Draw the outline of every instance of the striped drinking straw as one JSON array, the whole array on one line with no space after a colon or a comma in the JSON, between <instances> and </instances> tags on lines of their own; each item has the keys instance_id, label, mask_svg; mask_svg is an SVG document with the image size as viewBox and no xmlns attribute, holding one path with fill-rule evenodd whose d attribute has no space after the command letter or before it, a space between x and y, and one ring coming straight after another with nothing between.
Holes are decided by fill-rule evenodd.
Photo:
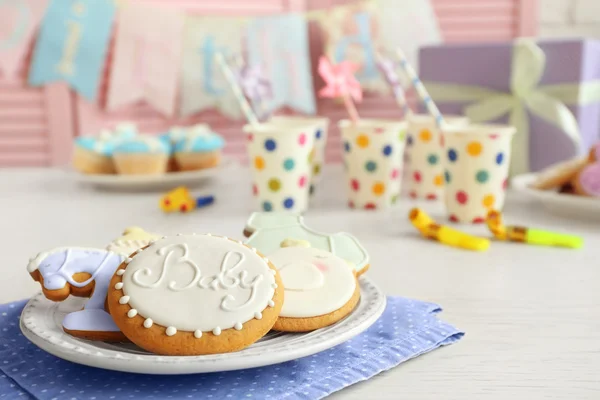
<instances>
[{"instance_id":1,"label":"striped drinking straw","mask_svg":"<svg viewBox=\"0 0 600 400\"><path fill-rule=\"evenodd\" d=\"M215 58L221 69L232 90L235 97L240 105L241 109L249 123L254 127L259 126L259 121L257 117L252 110L250 105L243 94L241 89L238 84L234 73L231 69L227 63L223 54L219 52L220 53L215 54Z\"/></svg>"},{"instance_id":2,"label":"striped drinking straw","mask_svg":"<svg viewBox=\"0 0 600 400\"><path fill-rule=\"evenodd\" d=\"M409 63L404 53L401 49L397 49L396 54L400 62L400 66L411 82L428 111L434 118L437 127L441 130L446 123L442 115L430 96L425 87L413 68Z\"/></svg>"},{"instance_id":3,"label":"striped drinking straw","mask_svg":"<svg viewBox=\"0 0 600 400\"><path fill-rule=\"evenodd\" d=\"M392 90L396 103L403 112L403 116L406 118L412 116L413 112L406 99L403 87L396 72L396 62L378 53L376 54L377 60L377 64L388 85L389 85Z\"/></svg>"}]
</instances>

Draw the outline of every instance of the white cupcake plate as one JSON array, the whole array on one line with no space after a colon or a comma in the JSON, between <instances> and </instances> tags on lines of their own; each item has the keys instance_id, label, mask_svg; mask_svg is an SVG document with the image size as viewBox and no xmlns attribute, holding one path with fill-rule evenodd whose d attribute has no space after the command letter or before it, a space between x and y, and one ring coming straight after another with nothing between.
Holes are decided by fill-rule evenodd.
<instances>
[{"instance_id":1,"label":"white cupcake plate","mask_svg":"<svg viewBox=\"0 0 600 400\"><path fill-rule=\"evenodd\" d=\"M531 187L531 185L537 178L536 174L526 174L517 176L512 179L512 188L537 200L550 212L557 215L581 219L600 221L600 199L561 193L550 190L539 190Z\"/></svg>"},{"instance_id":2,"label":"white cupcake plate","mask_svg":"<svg viewBox=\"0 0 600 400\"><path fill-rule=\"evenodd\" d=\"M83 174L76 171L72 172L79 183L91 185L97 188L121 191L154 190L168 190L180 186L196 187L205 183L225 169L234 164L234 162L231 158L223 157L219 166L195 171L171 172L160 175L142 175L98 174Z\"/></svg>"},{"instance_id":3,"label":"white cupcake plate","mask_svg":"<svg viewBox=\"0 0 600 400\"><path fill-rule=\"evenodd\" d=\"M42 293L35 295L26 305L21 315L20 326L23 333L29 340L42 349L60 358L77 363L105 369L136 373L155 374L187 374L217 372L252 368L280 363L311 355L323 351L346 341L364 331L380 317L386 307L386 296L365 276L360 278L361 299L355 310L346 318L331 326L307 333L291 333L271 332L251 346L238 352L203 356L160 356L151 354L132 344L98 342L79 339L64 333L62 329L62 320L67 313L81 309L85 300L72 297L60 303L55 303L45 298Z\"/></svg>"}]
</instances>

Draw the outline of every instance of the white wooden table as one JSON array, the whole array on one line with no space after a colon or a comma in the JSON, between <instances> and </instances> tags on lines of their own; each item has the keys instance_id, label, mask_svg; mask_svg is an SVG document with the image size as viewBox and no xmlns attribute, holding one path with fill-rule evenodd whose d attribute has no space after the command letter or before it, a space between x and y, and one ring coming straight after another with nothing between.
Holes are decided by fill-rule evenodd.
<instances>
[{"instance_id":1,"label":"white wooden table","mask_svg":"<svg viewBox=\"0 0 600 400\"><path fill-rule=\"evenodd\" d=\"M510 193L505 215L508 222L576 233L586 237L586 249L575 251L496 242L487 253L473 253L446 247L420 239L407 221L407 212L415 204L404 200L393 210L381 212L348 211L339 165L326 170L325 180L306 219L310 226L323 231L349 231L359 238L372 257L372 267L368 273L388 294L406 296L440 303L445 310L440 316L468 333L458 344L438 350L335 394L332 398L357 399L580 399L600 399L600 226L596 223L563 219L547 214L536 204ZM158 233L211 232L241 238L245 221L253 209L246 170L231 171L209 187L196 192L216 194L216 205L185 215L165 215L158 210L158 193L119 193L101 192L76 185L65 172L57 170L28 169L24 170L0 170L0 235L3 277L0 281L0 303L26 298L40 289L25 272L28 258L41 250L61 245L104 246L127 226L137 225ZM432 216L442 218L444 210L437 204L421 204ZM467 227L473 233L487 234L485 227Z\"/></svg>"}]
</instances>

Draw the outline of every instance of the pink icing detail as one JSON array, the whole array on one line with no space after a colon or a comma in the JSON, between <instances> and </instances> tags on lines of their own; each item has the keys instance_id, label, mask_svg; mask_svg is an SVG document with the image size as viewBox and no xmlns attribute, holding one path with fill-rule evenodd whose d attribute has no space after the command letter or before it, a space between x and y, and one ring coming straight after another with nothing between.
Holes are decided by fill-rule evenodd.
<instances>
[{"instance_id":1,"label":"pink icing detail","mask_svg":"<svg viewBox=\"0 0 600 400\"><path fill-rule=\"evenodd\" d=\"M374 129L375 133L383 133L384 131L384 129L379 127Z\"/></svg>"},{"instance_id":2,"label":"pink icing detail","mask_svg":"<svg viewBox=\"0 0 600 400\"><path fill-rule=\"evenodd\" d=\"M327 265L324 264L319 262L315 262L313 263L317 268L318 269L323 272L326 272L328 269Z\"/></svg>"},{"instance_id":3,"label":"pink icing detail","mask_svg":"<svg viewBox=\"0 0 600 400\"><path fill-rule=\"evenodd\" d=\"M586 194L596 197L600 197L600 163L596 163L587 167L581 172L580 179L580 183L582 187Z\"/></svg>"},{"instance_id":4,"label":"pink icing detail","mask_svg":"<svg viewBox=\"0 0 600 400\"><path fill-rule=\"evenodd\" d=\"M394 179L398 177L399 175L399 170L397 169L393 169L392 171L391 178Z\"/></svg>"}]
</instances>

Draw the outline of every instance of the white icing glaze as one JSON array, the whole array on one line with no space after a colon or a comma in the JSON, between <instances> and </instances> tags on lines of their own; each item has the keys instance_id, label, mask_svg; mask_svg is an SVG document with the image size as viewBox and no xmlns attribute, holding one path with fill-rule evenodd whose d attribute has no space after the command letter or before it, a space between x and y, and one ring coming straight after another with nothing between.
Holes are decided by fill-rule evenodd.
<instances>
[{"instance_id":1,"label":"white icing glaze","mask_svg":"<svg viewBox=\"0 0 600 400\"><path fill-rule=\"evenodd\" d=\"M127 314L128 317L131 318L135 317L137 314L137 310L135 309L130 309Z\"/></svg>"},{"instance_id":2,"label":"white icing glaze","mask_svg":"<svg viewBox=\"0 0 600 400\"><path fill-rule=\"evenodd\" d=\"M246 230L253 233L246 241L247 245L255 247L264 254L271 254L278 250L282 241L288 238L309 241L312 247L328 251L341 258L352 262L357 272L362 271L369 263L369 255L356 238L346 233L341 232L333 234L329 234L316 231L306 226L302 216L287 212L256 212L251 215L246 225Z\"/></svg>"},{"instance_id":3,"label":"white icing glaze","mask_svg":"<svg viewBox=\"0 0 600 400\"><path fill-rule=\"evenodd\" d=\"M214 328L212 332L215 336L219 336L220 335L222 331L220 327L218 327L218 326Z\"/></svg>"},{"instance_id":4,"label":"white icing glaze","mask_svg":"<svg viewBox=\"0 0 600 400\"><path fill-rule=\"evenodd\" d=\"M254 314L254 318L258 320L262 319L262 314L261 312L257 312Z\"/></svg>"},{"instance_id":5,"label":"white icing glaze","mask_svg":"<svg viewBox=\"0 0 600 400\"><path fill-rule=\"evenodd\" d=\"M146 318L151 318L153 323L183 331L196 332L196 331L213 332L236 327L237 323L242 324L254 318L273 301L275 279L267 263L250 249L236 242L221 237L205 235L181 235L158 240L141 253L135 256L126 269L122 279L124 295L129 296L128 303ZM202 312L198 313L200 304Z\"/></svg>"},{"instance_id":6,"label":"white icing glaze","mask_svg":"<svg viewBox=\"0 0 600 400\"><path fill-rule=\"evenodd\" d=\"M125 296L127 295L123 296L119 299L119 303L123 305L128 303L130 299L130 296Z\"/></svg>"},{"instance_id":7,"label":"white icing glaze","mask_svg":"<svg viewBox=\"0 0 600 400\"><path fill-rule=\"evenodd\" d=\"M177 333L177 329L175 327L171 326L169 326L168 328L167 326L166 332L165 332L167 336L172 336L176 334Z\"/></svg>"},{"instance_id":8,"label":"white icing glaze","mask_svg":"<svg viewBox=\"0 0 600 400\"><path fill-rule=\"evenodd\" d=\"M275 304L273 300L269 300L268 305L270 307L274 307L275 305Z\"/></svg>"},{"instance_id":9,"label":"white icing glaze","mask_svg":"<svg viewBox=\"0 0 600 400\"><path fill-rule=\"evenodd\" d=\"M118 330L109 314L105 312L104 305L111 278L121 263L123 257L119 255L105 250L69 247L63 247L40 253L30 260L27 268L30 273L38 270L43 279L43 286L49 290L62 289L68 283L75 287L82 288L94 281L94 289L92 295L85 305L83 310L69 314L65 318L63 322L64 328L72 330L113 332ZM90 278L82 282L75 281L72 276L77 273L88 273Z\"/></svg>"},{"instance_id":10,"label":"white icing glaze","mask_svg":"<svg viewBox=\"0 0 600 400\"><path fill-rule=\"evenodd\" d=\"M116 274L117 276L121 276L125 273L125 269L121 269L117 271Z\"/></svg>"},{"instance_id":11,"label":"white icing glaze","mask_svg":"<svg viewBox=\"0 0 600 400\"><path fill-rule=\"evenodd\" d=\"M201 330L197 330L195 331L194 332L194 337L197 338L201 338L203 334Z\"/></svg>"},{"instance_id":12,"label":"white icing glaze","mask_svg":"<svg viewBox=\"0 0 600 400\"><path fill-rule=\"evenodd\" d=\"M149 318L148 318L144 321L143 325L145 328L149 328L152 327L153 323L153 320Z\"/></svg>"},{"instance_id":13,"label":"white icing glaze","mask_svg":"<svg viewBox=\"0 0 600 400\"><path fill-rule=\"evenodd\" d=\"M119 282L115 284L114 288L117 290L118 290L122 289L123 285L123 283L121 282Z\"/></svg>"},{"instance_id":14,"label":"white icing glaze","mask_svg":"<svg viewBox=\"0 0 600 400\"><path fill-rule=\"evenodd\" d=\"M127 256L146 246L150 243L150 238L145 239L125 240L119 239L114 241L107 246L107 250L126 256Z\"/></svg>"},{"instance_id":15,"label":"white icing glaze","mask_svg":"<svg viewBox=\"0 0 600 400\"><path fill-rule=\"evenodd\" d=\"M314 317L330 313L339 309L349 301L356 288L356 280L352 270L344 260L326 251L314 248L288 247L278 250L269 256L273 264L277 266L285 289L284 302L280 315L284 317L301 318Z\"/></svg>"},{"instance_id":16,"label":"white icing glaze","mask_svg":"<svg viewBox=\"0 0 600 400\"><path fill-rule=\"evenodd\" d=\"M240 330L243 328L243 324L242 324L239 322L238 322L234 325L234 329L239 331Z\"/></svg>"}]
</instances>

